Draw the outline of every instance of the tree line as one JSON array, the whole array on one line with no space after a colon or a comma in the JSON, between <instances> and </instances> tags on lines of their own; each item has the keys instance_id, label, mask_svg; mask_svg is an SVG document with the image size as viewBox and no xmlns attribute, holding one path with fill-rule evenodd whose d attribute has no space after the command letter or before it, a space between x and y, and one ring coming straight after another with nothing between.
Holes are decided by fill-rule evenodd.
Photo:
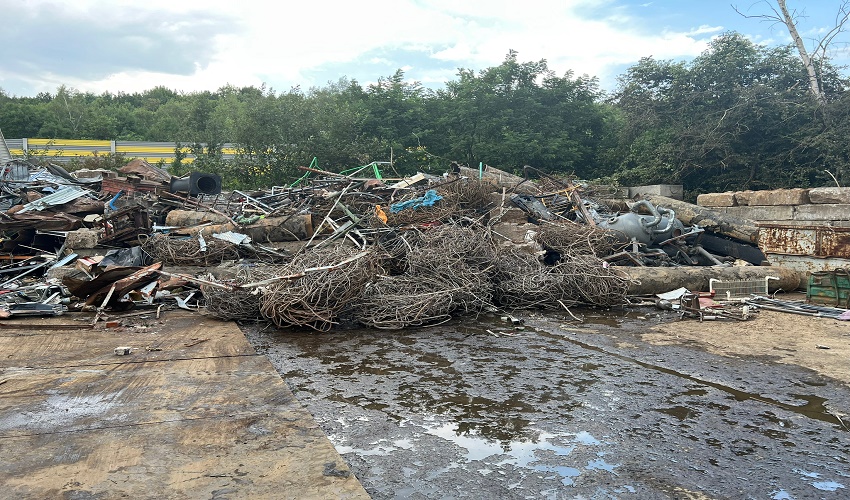
<instances>
[{"instance_id":1,"label":"tree line","mask_svg":"<svg viewBox=\"0 0 850 500\"><path fill-rule=\"evenodd\" d=\"M602 92L596 77L555 74L544 60L524 62L511 50L500 65L481 70L463 69L441 89L429 89L407 80L401 70L367 86L344 78L323 87L280 92L264 87L223 87L214 92L179 93L161 86L139 93L84 93L62 86L55 92L29 97L13 97L0 90L0 125L6 137L173 141L192 147L198 158L192 168L220 173L230 187L257 187L290 183L302 173L296 169L317 157L321 168L336 171L376 161L392 161L393 176L422 171L443 172L452 160L475 167L482 163L513 172L527 164L546 172L627 185L682 183L690 198L701 192L814 186L846 182L850 177L847 139L850 128L850 100L846 78L825 59L819 60L820 95L810 93L810 74L791 46L765 47L731 31L714 39L704 53L689 62L644 58L620 75L614 91ZM234 160L222 160L221 144L236 143L239 153Z\"/></svg>"}]
</instances>

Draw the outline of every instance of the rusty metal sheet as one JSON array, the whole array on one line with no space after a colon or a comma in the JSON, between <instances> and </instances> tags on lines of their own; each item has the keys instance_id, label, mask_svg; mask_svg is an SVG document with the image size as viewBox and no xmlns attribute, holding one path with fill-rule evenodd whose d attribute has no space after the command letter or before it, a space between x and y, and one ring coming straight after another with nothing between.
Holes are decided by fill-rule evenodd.
<instances>
[{"instance_id":1,"label":"rusty metal sheet","mask_svg":"<svg viewBox=\"0 0 850 500\"><path fill-rule=\"evenodd\" d=\"M766 253L766 256L773 266L785 267L803 273L812 273L822 271L827 271L842 268L850 268L850 259L813 257L802 255L793 255L774 253ZM802 287L805 287L805 283L801 283Z\"/></svg>"},{"instance_id":2,"label":"rusty metal sheet","mask_svg":"<svg viewBox=\"0 0 850 500\"><path fill-rule=\"evenodd\" d=\"M819 257L828 257L850 259L850 228L822 226L761 225L759 233L759 246L765 253Z\"/></svg>"}]
</instances>

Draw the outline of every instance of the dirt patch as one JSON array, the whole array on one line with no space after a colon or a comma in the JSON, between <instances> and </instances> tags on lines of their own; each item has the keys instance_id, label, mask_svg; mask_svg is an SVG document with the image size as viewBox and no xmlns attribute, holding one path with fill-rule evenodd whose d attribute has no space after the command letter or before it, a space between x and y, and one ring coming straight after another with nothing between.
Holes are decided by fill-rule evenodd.
<instances>
[{"instance_id":1,"label":"dirt patch","mask_svg":"<svg viewBox=\"0 0 850 500\"><path fill-rule=\"evenodd\" d=\"M658 345L696 344L710 352L729 357L751 356L756 357L769 357L771 361L808 368L822 375L850 385L850 374L847 370L847 363L850 358L850 328L847 322L771 311L762 310L757 313L755 318L745 322L738 322L726 320L701 322L691 319L663 323L653 327L642 336L643 340Z\"/></svg>"}]
</instances>

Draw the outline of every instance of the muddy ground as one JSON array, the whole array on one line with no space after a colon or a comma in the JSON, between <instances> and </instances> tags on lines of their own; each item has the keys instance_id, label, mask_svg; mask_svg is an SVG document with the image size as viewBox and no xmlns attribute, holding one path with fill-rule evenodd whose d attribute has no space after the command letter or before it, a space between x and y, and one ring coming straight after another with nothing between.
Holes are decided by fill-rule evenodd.
<instances>
[{"instance_id":1,"label":"muddy ground","mask_svg":"<svg viewBox=\"0 0 850 500\"><path fill-rule=\"evenodd\" d=\"M522 330L502 321L499 313L458 320L436 327L403 331L346 330L325 334L244 326L254 347L267 354L302 403L306 405L373 498L793 498L850 498L850 323L763 311L747 323L679 321L677 314L647 307L628 310L582 311L583 324L563 315L524 314Z\"/></svg>"}]
</instances>

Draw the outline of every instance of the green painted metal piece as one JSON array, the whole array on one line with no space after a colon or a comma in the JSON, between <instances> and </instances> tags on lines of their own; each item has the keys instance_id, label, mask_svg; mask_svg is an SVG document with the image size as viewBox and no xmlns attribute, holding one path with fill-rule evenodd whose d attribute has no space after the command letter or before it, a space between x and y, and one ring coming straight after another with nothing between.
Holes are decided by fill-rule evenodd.
<instances>
[{"instance_id":1,"label":"green painted metal piece","mask_svg":"<svg viewBox=\"0 0 850 500\"><path fill-rule=\"evenodd\" d=\"M850 309L850 270L844 269L837 269L830 271L821 271L810 274L807 285L807 301L810 302L830 305Z\"/></svg>"}]
</instances>

